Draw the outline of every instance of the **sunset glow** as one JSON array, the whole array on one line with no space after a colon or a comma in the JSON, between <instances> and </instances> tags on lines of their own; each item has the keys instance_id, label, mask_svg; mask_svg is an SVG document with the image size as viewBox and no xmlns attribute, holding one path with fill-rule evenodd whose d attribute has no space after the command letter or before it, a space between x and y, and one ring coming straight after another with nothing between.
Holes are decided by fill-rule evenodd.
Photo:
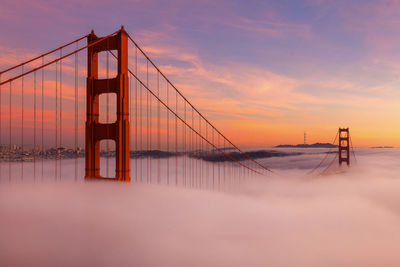
<instances>
[{"instance_id":1,"label":"sunset glow","mask_svg":"<svg viewBox=\"0 0 400 267\"><path fill-rule=\"evenodd\" d=\"M7 26L2 28L0 63L3 69L55 47L64 41L72 40L87 33L93 28L98 35L107 34L123 24L175 85L224 132L240 145L253 147L302 142L303 132L307 130L309 142L330 142L339 126L351 127L355 146L400 145L400 127L396 126L400 102L399 79L399 30L400 18L397 11L400 7L398 1L332 1L310 0L293 2L281 1L250 2L238 1L169 1L168 5L153 1L116 1L110 4L87 1L52 2L48 1L12 1L4 0L0 13L0 23ZM118 14L118 19L108 16L110 10ZM252 132L254 138L250 141L243 137ZM72 93L66 84L65 95ZM97 16L88 16L89 11ZM44 16L46 20L36 19Z\"/></svg>"},{"instance_id":2,"label":"sunset glow","mask_svg":"<svg viewBox=\"0 0 400 267\"><path fill-rule=\"evenodd\" d=\"M400 214L400 125L400 0L169 0L68 0L1 0L0 8L0 266L52 266L225 267L297 267L400 266L398 218Z\"/></svg>"}]
</instances>

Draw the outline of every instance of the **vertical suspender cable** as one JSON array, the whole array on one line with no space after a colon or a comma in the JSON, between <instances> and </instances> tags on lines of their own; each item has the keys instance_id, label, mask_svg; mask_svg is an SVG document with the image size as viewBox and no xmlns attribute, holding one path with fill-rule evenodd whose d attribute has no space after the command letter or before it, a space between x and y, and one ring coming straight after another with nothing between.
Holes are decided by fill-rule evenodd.
<instances>
[{"instance_id":1,"label":"vertical suspender cable","mask_svg":"<svg viewBox=\"0 0 400 267\"><path fill-rule=\"evenodd\" d=\"M148 92L149 84L149 80L148 65L148 61L147 61L146 80L147 80L146 84L147 88L146 93L146 104L147 102L146 109L146 121L147 129L146 133L147 147L147 183L149 183L151 182L150 171L150 152L149 154L151 147L150 149L149 132L149 91Z\"/></svg>"},{"instance_id":2,"label":"vertical suspender cable","mask_svg":"<svg viewBox=\"0 0 400 267\"><path fill-rule=\"evenodd\" d=\"M74 126L74 142L75 160L75 181L77 181L78 177L78 152L77 148L78 144L78 53L77 53L73 56L75 56L75 73L74 77L75 81L75 107ZM78 41L76 44L76 49L78 49Z\"/></svg>"},{"instance_id":3,"label":"vertical suspender cable","mask_svg":"<svg viewBox=\"0 0 400 267\"><path fill-rule=\"evenodd\" d=\"M200 189L204 188L203 187L203 152L203 140L199 135L199 155L200 179ZM203 136L201 128L202 129L201 125L202 119L200 115L199 118L199 132L202 137L202 134Z\"/></svg>"},{"instance_id":4,"label":"vertical suspender cable","mask_svg":"<svg viewBox=\"0 0 400 267\"><path fill-rule=\"evenodd\" d=\"M218 178L219 190L221 186L221 179L220 166L220 162L223 157L222 156L220 151L219 150L218 153ZM218 151L220 148L220 134L218 134L218 141L217 145Z\"/></svg>"},{"instance_id":5,"label":"vertical suspender cable","mask_svg":"<svg viewBox=\"0 0 400 267\"><path fill-rule=\"evenodd\" d=\"M167 151L169 154L167 156L167 185L169 185L170 165L169 167L169 163L170 159L169 142L169 110L166 110L167 114ZM167 106L169 106L169 87L168 82L166 87L167 101Z\"/></svg>"},{"instance_id":6,"label":"vertical suspender cable","mask_svg":"<svg viewBox=\"0 0 400 267\"><path fill-rule=\"evenodd\" d=\"M129 149L129 163L130 161L132 148L133 144L132 139L132 126L133 128L132 119L132 87L132 75L128 70L129 88L129 136L130 134L129 141L130 146ZM132 179L135 180L136 176ZM116 152L116 148L115 146L115 150ZM131 170L130 171L131 173Z\"/></svg>"},{"instance_id":7,"label":"vertical suspender cable","mask_svg":"<svg viewBox=\"0 0 400 267\"><path fill-rule=\"evenodd\" d=\"M21 96L21 152L23 152L24 146L23 142L24 140L24 75L22 78ZM22 75L24 72L24 66L22 66Z\"/></svg>"},{"instance_id":8,"label":"vertical suspender cable","mask_svg":"<svg viewBox=\"0 0 400 267\"><path fill-rule=\"evenodd\" d=\"M177 116L175 116L175 160L175 183L177 186L178 182L178 125ZM178 94L176 91L175 96L175 102L176 114L178 114Z\"/></svg>"},{"instance_id":9,"label":"vertical suspender cable","mask_svg":"<svg viewBox=\"0 0 400 267\"><path fill-rule=\"evenodd\" d=\"M34 73L34 143L33 152L34 170L34 182L36 182L36 70Z\"/></svg>"},{"instance_id":10,"label":"vertical suspender cable","mask_svg":"<svg viewBox=\"0 0 400 267\"><path fill-rule=\"evenodd\" d=\"M11 182L11 159L12 161L11 154L12 152L16 152L14 151L12 151L12 130L11 132L12 124L12 112L11 114L12 107L11 109L12 101L12 83L10 80L9 87L9 182Z\"/></svg>"},{"instance_id":11,"label":"vertical suspender cable","mask_svg":"<svg viewBox=\"0 0 400 267\"><path fill-rule=\"evenodd\" d=\"M131 75L128 71L129 85L129 131L130 137L129 141L130 145L129 150L129 163L131 160L131 153L133 144L132 139L132 126L133 128L132 119L132 87L132 73ZM136 176L133 179L135 182ZM130 172L132 172L131 169ZM116 146L115 149L116 151Z\"/></svg>"},{"instance_id":12,"label":"vertical suspender cable","mask_svg":"<svg viewBox=\"0 0 400 267\"><path fill-rule=\"evenodd\" d=\"M209 172L208 165L207 157L208 157L207 143L205 143L205 147L204 150L205 150L204 154L205 154L203 158L204 159L205 171L205 187L207 190L208 186L208 179L209 175L208 170ZM206 121L205 123L205 137L207 141L208 139L208 126Z\"/></svg>"},{"instance_id":13,"label":"vertical suspender cable","mask_svg":"<svg viewBox=\"0 0 400 267\"><path fill-rule=\"evenodd\" d=\"M188 158L190 166L189 172L190 182L190 187L194 188L193 187L193 132L189 127L189 147ZM191 115L192 113L192 123L193 121L193 109L190 110L192 110ZM191 125L193 128L193 123Z\"/></svg>"},{"instance_id":14,"label":"vertical suspender cable","mask_svg":"<svg viewBox=\"0 0 400 267\"><path fill-rule=\"evenodd\" d=\"M109 88L109 50L108 52L109 44L109 40L107 37L107 42L106 61L106 74L107 84L107 88ZM109 158L110 152L109 143L109 139L105 140L106 144L106 176L109 177ZM109 94L106 94L106 122L108 125L109 121ZM107 134L109 134L109 129L107 126Z\"/></svg>"},{"instance_id":15,"label":"vertical suspender cable","mask_svg":"<svg viewBox=\"0 0 400 267\"><path fill-rule=\"evenodd\" d=\"M200 162L201 158L200 151L200 142L199 135L197 134L195 134L195 140L196 158L196 168L195 166L196 172L196 188L199 188L200 184ZM196 113L195 118L195 126L196 124L198 129L198 127L197 118Z\"/></svg>"},{"instance_id":16,"label":"vertical suspender cable","mask_svg":"<svg viewBox=\"0 0 400 267\"><path fill-rule=\"evenodd\" d=\"M158 162L157 171L157 179L158 179L157 183L160 184L160 170L160 152L161 148L160 139L160 103L158 100L157 103L158 101L157 114L158 112L157 117L157 139L158 155L157 164ZM160 97L159 92L159 74L157 71L157 95L158 99Z\"/></svg>"},{"instance_id":17,"label":"vertical suspender cable","mask_svg":"<svg viewBox=\"0 0 400 267\"><path fill-rule=\"evenodd\" d=\"M184 173L184 184L186 187L186 178L187 180L186 173L186 156L187 158L186 151L186 129L187 129L185 124L182 124L183 140L183 152L184 150L183 157ZM184 99L184 120L186 124L186 102Z\"/></svg>"},{"instance_id":18,"label":"vertical suspender cable","mask_svg":"<svg viewBox=\"0 0 400 267\"><path fill-rule=\"evenodd\" d=\"M212 188L214 191L215 187L215 159L216 161L215 156L215 149L211 147L212 151L211 149L211 158L213 159L212 162L213 181L212 185L213 184ZM211 141L214 146L214 129L210 129L212 130L211 134L212 134Z\"/></svg>"},{"instance_id":19,"label":"vertical suspender cable","mask_svg":"<svg viewBox=\"0 0 400 267\"><path fill-rule=\"evenodd\" d=\"M44 68L42 68L42 77L41 81L42 83L41 108L41 178L43 182L44 166L44 125ZM42 57L42 65L44 65L44 57Z\"/></svg>"},{"instance_id":20,"label":"vertical suspender cable","mask_svg":"<svg viewBox=\"0 0 400 267\"><path fill-rule=\"evenodd\" d=\"M59 84L60 92L60 110L59 114L60 126L60 132L59 143L60 149L62 146L62 58L62 49L60 49L60 62L59 64L60 68L59 67L60 75L60 86ZM60 150L59 170L59 178L61 181L62 166L61 162L62 158L62 154L60 154L64 151Z\"/></svg>"},{"instance_id":21,"label":"vertical suspender cable","mask_svg":"<svg viewBox=\"0 0 400 267\"><path fill-rule=\"evenodd\" d=\"M56 98L55 99L55 147L56 151L55 165L55 178L57 181L57 175L58 171L57 170L58 166L57 162L58 156L58 63L56 61L56 80L55 89L56 87L55 94Z\"/></svg>"},{"instance_id":22,"label":"vertical suspender cable","mask_svg":"<svg viewBox=\"0 0 400 267\"><path fill-rule=\"evenodd\" d=\"M143 181L143 143L143 130L142 113L143 115L142 108L142 84L139 84L139 90L140 88L139 95L140 99L139 100L140 107L139 108L140 116L139 114L140 122L140 143L139 141L140 149L140 154L141 152L140 159L140 178L142 183Z\"/></svg>"},{"instance_id":23,"label":"vertical suspender cable","mask_svg":"<svg viewBox=\"0 0 400 267\"><path fill-rule=\"evenodd\" d=\"M21 98L21 153L24 153L24 77L22 77L22 85L21 89L22 93ZM23 180L24 176L24 164L22 159L21 164L21 180ZM24 73L24 66L22 66L22 73Z\"/></svg>"},{"instance_id":24,"label":"vertical suspender cable","mask_svg":"<svg viewBox=\"0 0 400 267\"><path fill-rule=\"evenodd\" d=\"M150 183L152 183L152 170L153 156L152 137L152 93L151 95L149 91L148 93L149 99L149 106L148 104L149 112L149 118L148 116L149 124L149 144L150 150L149 165ZM149 90L150 89L149 84L147 86ZM149 82L149 78L148 79L148 84ZM149 76L149 74L147 75Z\"/></svg>"},{"instance_id":25,"label":"vertical suspender cable","mask_svg":"<svg viewBox=\"0 0 400 267\"><path fill-rule=\"evenodd\" d=\"M137 80L135 77L135 149L136 153L135 160L135 177L136 183L138 180L138 167L137 163L138 153L138 98L137 89L138 91L137 84ZM135 73L136 77L138 77L137 68L137 52L138 50L136 46L135 47Z\"/></svg>"},{"instance_id":26,"label":"vertical suspender cable","mask_svg":"<svg viewBox=\"0 0 400 267\"><path fill-rule=\"evenodd\" d=\"M182 153L182 160L181 164L182 174L182 183L184 187L185 185L185 168L184 153ZM183 122L182 124L182 129L181 133L182 135L180 139L182 140L181 149L182 152L184 152L185 147L185 143L184 130L185 126ZM181 117L183 117L182 115Z\"/></svg>"},{"instance_id":27,"label":"vertical suspender cable","mask_svg":"<svg viewBox=\"0 0 400 267\"><path fill-rule=\"evenodd\" d=\"M2 119L2 107L3 107L2 103L2 99L1 84L0 87L0 147L2 154L3 152L2 135L2 123L1 125ZM4 160L3 157L0 161L0 181L2 181L2 161ZM0 75L0 85L1 83L1 73Z\"/></svg>"},{"instance_id":28,"label":"vertical suspender cable","mask_svg":"<svg viewBox=\"0 0 400 267\"><path fill-rule=\"evenodd\" d=\"M147 183L149 183L151 182L150 171L149 172L150 166L150 153L149 130L149 92L150 91L146 90L146 129L146 134L147 156L146 166L147 174Z\"/></svg>"},{"instance_id":29,"label":"vertical suspender cable","mask_svg":"<svg viewBox=\"0 0 400 267\"><path fill-rule=\"evenodd\" d=\"M191 150L192 156L191 154L192 161L191 159L192 165L192 187L194 187L195 181L195 175L194 168L196 164L197 166L197 161L195 161L194 143L194 138L195 136L193 131L191 131L191 141L192 145ZM192 129L194 129L194 111L192 106Z\"/></svg>"},{"instance_id":30,"label":"vertical suspender cable","mask_svg":"<svg viewBox=\"0 0 400 267\"><path fill-rule=\"evenodd\" d=\"M200 158L200 188L202 188L203 180L203 172L202 174L203 168L203 142L202 138L199 138L199 140L200 154L199 152ZM202 135L201 126L201 118L199 115L199 131L200 135Z\"/></svg>"},{"instance_id":31,"label":"vertical suspender cable","mask_svg":"<svg viewBox=\"0 0 400 267\"><path fill-rule=\"evenodd\" d=\"M59 84L60 92L60 110L59 114L60 126L60 138L59 136L60 147L62 147L62 60L61 58L59 62L60 80L60 86ZM60 49L60 59L62 56L62 49Z\"/></svg>"},{"instance_id":32,"label":"vertical suspender cable","mask_svg":"<svg viewBox=\"0 0 400 267\"><path fill-rule=\"evenodd\" d=\"M224 160L222 164L223 164L223 169L224 183L225 185L226 177L226 170L225 165L227 158L224 158ZM226 141L224 137L224 142L223 149L225 149L226 144L225 140Z\"/></svg>"}]
</instances>

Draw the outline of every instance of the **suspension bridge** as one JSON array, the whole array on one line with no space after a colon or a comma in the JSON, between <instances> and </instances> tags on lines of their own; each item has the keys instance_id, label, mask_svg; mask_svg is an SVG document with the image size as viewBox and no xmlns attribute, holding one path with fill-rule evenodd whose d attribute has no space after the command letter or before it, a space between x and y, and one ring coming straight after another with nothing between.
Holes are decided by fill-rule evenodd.
<instances>
[{"instance_id":1,"label":"suspension bridge","mask_svg":"<svg viewBox=\"0 0 400 267\"><path fill-rule=\"evenodd\" d=\"M1 146L0 171L2 181L31 176L35 181L50 176L57 180L64 176L73 177L77 180L83 178L182 185L192 187L213 188L236 183L246 177L270 176L275 173L232 142L186 98L156 65L132 37L123 28L104 37L99 37L93 32L29 60L0 71L0 142ZM350 163L350 136L347 128L347 137L339 137L339 163ZM327 155L311 172L321 167L328 168L332 163L325 165ZM84 164L80 159L85 158Z\"/></svg>"}]
</instances>

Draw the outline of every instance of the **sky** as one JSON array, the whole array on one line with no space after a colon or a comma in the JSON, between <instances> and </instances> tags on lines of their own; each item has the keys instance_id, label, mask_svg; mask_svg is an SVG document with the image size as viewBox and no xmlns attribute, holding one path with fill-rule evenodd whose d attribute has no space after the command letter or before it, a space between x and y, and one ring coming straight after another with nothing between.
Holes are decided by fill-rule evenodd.
<instances>
[{"instance_id":1,"label":"sky","mask_svg":"<svg viewBox=\"0 0 400 267\"><path fill-rule=\"evenodd\" d=\"M398 124L400 93L398 89L400 73L400 1L331 1L317 0L291 1L287 0L267 1L95 1L17 1L3 0L0 9L0 69L4 68L84 35L94 29L97 35L107 35L123 26L186 97L235 143L247 147L271 146L286 143L303 143L303 131L307 132L308 142L330 142L334 137L338 127L350 127L354 146L400 145L400 128Z\"/></svg>"}]
</instances>

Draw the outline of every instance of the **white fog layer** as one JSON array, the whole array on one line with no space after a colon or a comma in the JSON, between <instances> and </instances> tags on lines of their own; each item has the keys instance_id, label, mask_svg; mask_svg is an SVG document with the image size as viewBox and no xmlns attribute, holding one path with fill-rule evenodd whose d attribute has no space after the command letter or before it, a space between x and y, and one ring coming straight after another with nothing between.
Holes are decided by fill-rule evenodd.
<instances>
[{"instance_id":1,"label":"white fog layer","mask_svg":"<svg viewBox=\"0 0 400 267\"><path fill-rule=\"evenodd\" d=\"M83 182L83 161L79 163L79 179L74 183L74 160L63 162L62 179L55 181L47 177L40 183L40 162L35 171L38 177L36 183L31 179L33 167L26 162L24 172L24 180L20 181L20 168L15 164L11 183L4 175L8 172L8 163L2 163L0 193L0 266L237 266L400 266L399 244L400 240L400 149L358 149L357 154L357 164L343 168L343 172L332 171L322 176L306 176L307 171L319 163L324 154L308 152L304 155L259 160L280 174L254 179L247 179L226 190L199 189L143 183ZM51 177L53 171L51 162L45 162L45 175Z\"/></svg>"}]
</instances>

